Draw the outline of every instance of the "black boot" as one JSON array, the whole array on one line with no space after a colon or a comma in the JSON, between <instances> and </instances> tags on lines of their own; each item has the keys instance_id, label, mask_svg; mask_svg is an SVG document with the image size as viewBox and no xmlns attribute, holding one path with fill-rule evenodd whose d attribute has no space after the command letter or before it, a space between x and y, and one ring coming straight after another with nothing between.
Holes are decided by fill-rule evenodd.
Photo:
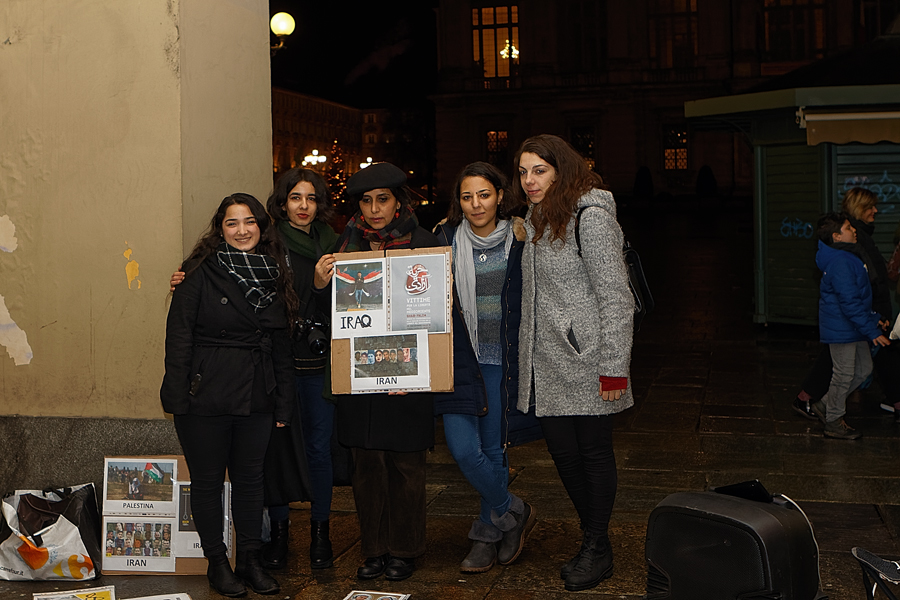
<instances>
[{"instance_id":1,"label":"black boot","mask_svg":"<svg viewBox=\"0 0 900 600\"><path fill-rule=\"evenodd\" d=\"M220 594L227 597L242 597L246 595L246 591L245 587L241 581L233 572L225 554L208 557L208 564L207 575L210 585Z\"/></svg>"},{"instance_id":2,"label":"black boot","mask_svg":"<svg viewBox=\"0 0 900 600\"><path fill-rule=\"evenodd\" d=\"M579 591L592 588L612 575L612 551L608 537L588 534L586 533L583 540L582 547L577 560L571 571L565 579L565 589L569 591Z\"/></svg>"},{"instance_id":3,"label":"black boot","mask_svg":"<svg viewBox=\"0 0 900 600\"><path fill-rule=\"evenodd\" d=\"M263 545L261 552L261 561L263 566L268 569L277 570L285 568L288 551L289 533L289 520L286 519L281 521L271 521L271 541Z\"/></svg>"},{"instance_id":4,"label":"black boot","mask_svg":"<svg viewBox=\"0 0 900 600\"><path fill-rule=\"evenodd\" d=\"M333 553L329 535L329 520L319 521L311 520L311 534L310 555L311 567L314 569L321 569L328 568L333 566Z\"/></svg>"},{"instance_id":5,"label":"black boot","mask_svg":"<svg viewBox=\"0 0 900 600\"><path fill-rule=\"evenodd\" d=\"M246 585L256 593L261 594L274 594L280 592L280 584L270 575L265 571L261 562L259 550L249 550L243 551L239 549L236 562L235 575L243 580Z\"/></svg>"}]
</instances>

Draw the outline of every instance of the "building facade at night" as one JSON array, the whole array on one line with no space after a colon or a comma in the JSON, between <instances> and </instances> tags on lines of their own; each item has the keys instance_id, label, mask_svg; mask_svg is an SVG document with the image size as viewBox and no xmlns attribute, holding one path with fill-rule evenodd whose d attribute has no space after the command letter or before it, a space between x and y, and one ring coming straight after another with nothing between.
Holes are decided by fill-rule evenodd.
<instances>
[{"instance_id":1,"label":"building facade at night","mask_svg":"<svg viewBox=\"0 0 900 600\"><path fill-rule=\"evenodd\" d=\"M272 117L273 171L275 179L283 172L302 164L304 157L315 150L327 159L336 140L341 149L346 164L353 165L365 159L361 131L363 116L361 110L324 99L278 88L272 88ZM316 170L324 171L325 165Z\"/></svg>"},{"instance_id":2,"label":"building facade at night","mask_svg":"<svg viewBox=\"0 0 900 600\"><path fill-rule=\"evenodd\" d=\"M472 160L487 160L512 174L512 159L517 146L530 135L552 132L569 140L618 195L629 196L636 190L651 193L690 194L697 189L697 175L704 166L712 170L720 193L750 196L753 183L752 148L740 132L693 130L684 116L684 102L743 92L773 77L870 41L886 30L900 11L900 0L563 0L551 3L529 0L507 3L496 0L441 1L438 11L439 91L432 97L436 107L437 185L445 189L460 168Z\"/></svg>"}]
</instances>

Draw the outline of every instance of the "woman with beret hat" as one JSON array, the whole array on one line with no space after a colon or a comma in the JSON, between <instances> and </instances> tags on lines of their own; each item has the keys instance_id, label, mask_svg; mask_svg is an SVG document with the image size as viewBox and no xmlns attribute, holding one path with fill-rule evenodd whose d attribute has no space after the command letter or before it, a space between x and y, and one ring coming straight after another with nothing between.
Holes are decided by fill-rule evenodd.
<instances>
[{"instance_id":1,"label":"woman with beret hat","mask_svg":"<svg viewBox=\"0 0 900 600\"><path fill-rule=\"evenodd\" d=\"M366 560L356 573L360 579L374 579L384 574L387 579L397 581L408 578L415 569L414 559L424 552L426 503L425 490L426 451L434 444L433 396L425 393L381 393L377 394L337 395L337 430L340 443L352 449L354 464L352 486L360 525L361 549ZM439 245L435 236L419 226L405 187L406 174L390 163L376 163L351 176L347 184L347 193L359 206L336 245L339 252L435 247Z\"/></svg>"}]
</instances>

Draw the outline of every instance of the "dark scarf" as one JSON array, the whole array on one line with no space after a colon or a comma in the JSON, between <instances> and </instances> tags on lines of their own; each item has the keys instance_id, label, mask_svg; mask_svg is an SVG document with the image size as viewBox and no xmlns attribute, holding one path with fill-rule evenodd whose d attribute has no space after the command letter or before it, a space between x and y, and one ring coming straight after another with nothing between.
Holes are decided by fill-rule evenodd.
<instances>
[{"instance_id":1,"label":"dark scarf","mask_svg":"<svg viewBox=\"0 0 900 600\"><path fill-rule=\"evenodd\" d=\"M218 263L231 274L244 294L245 299L250 303L255 312L259 312L272 304L276 295L276 281L279 275L276 260L270 256L243 252L222 241L217 250Z\"/></svg>"},{"instance_id":2,"label":"dark scarf","mask_svg":"<svg viewBox=\"0 0 900 600\"><path fill-rule=\"evenodd\" d=\"M331 252L338 237L332 228L324 222L315 220L311 223L310 232L308 233L294 227L286 220L280 220L277 226L283 240L288 249L306 258L316 261L323 255Z\"/></svg>"},{"instance_id":3,"label":"dark scarf","mask_svg":"<svg viewBox=\"0 0 900 600\"><path fill-rule=\"evenodd\" d=\"M398 208L392 221L380 230L371 229L364 221L360 212L356 213L347 224L344 234L346 237L337 252L350 252L359 251L363 248L362 243L365 239L372 246L380 243L383 250L408 247L410 243L412 233L418 226L418 221L415 212L410 206Z\"/></svg>"},{"instance_id":4,"label":"dark scarf","mask_svg":"<svg viewBox=\"0 0 900 600\"><path fill-rule=\"evenodd\" d=\"M875 267L868 254L859 243L854 243L836 242L832 244L832 248L849 252L862 260L865 265L870 283L876 280L877 275Z\"/></svg>"}]
</instances>

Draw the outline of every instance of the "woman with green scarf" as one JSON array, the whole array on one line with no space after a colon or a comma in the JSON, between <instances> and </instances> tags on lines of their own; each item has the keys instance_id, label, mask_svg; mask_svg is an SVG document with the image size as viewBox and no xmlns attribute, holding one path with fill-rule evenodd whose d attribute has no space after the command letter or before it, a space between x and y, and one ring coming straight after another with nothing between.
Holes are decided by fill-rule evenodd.
<instances>
[{"instance_id":1,"label":"woman with green scarf","mask_svg":"<svg viewBox=\"0 0 900 600\"><path fill-rule=\"evenodd\" d=\"M329 358L330 296L327 292L333 271L333 249L338 236L328 224L334 212L328 188L322 177L309 169L295 168L284 173L278 180L267 202L267 209L274 220L286 249L299 303L299 326L293 340L296 391L295 413L302 425L302 439L295 434L299 430L279 432L272 438L266 460L266 498L271 524L271 541L263 548L262 559L267 568L279 569L286 566L288 548L289 502L309 499L309 489L301 475L307 472L302 463L307 462L311 492L311 533L310 560L312 569L328 568L334 564L329 532L329 521L333 482L331 442L334 425L334 405L323 398L325 368Z\"/></svg>"}]
</instances>

